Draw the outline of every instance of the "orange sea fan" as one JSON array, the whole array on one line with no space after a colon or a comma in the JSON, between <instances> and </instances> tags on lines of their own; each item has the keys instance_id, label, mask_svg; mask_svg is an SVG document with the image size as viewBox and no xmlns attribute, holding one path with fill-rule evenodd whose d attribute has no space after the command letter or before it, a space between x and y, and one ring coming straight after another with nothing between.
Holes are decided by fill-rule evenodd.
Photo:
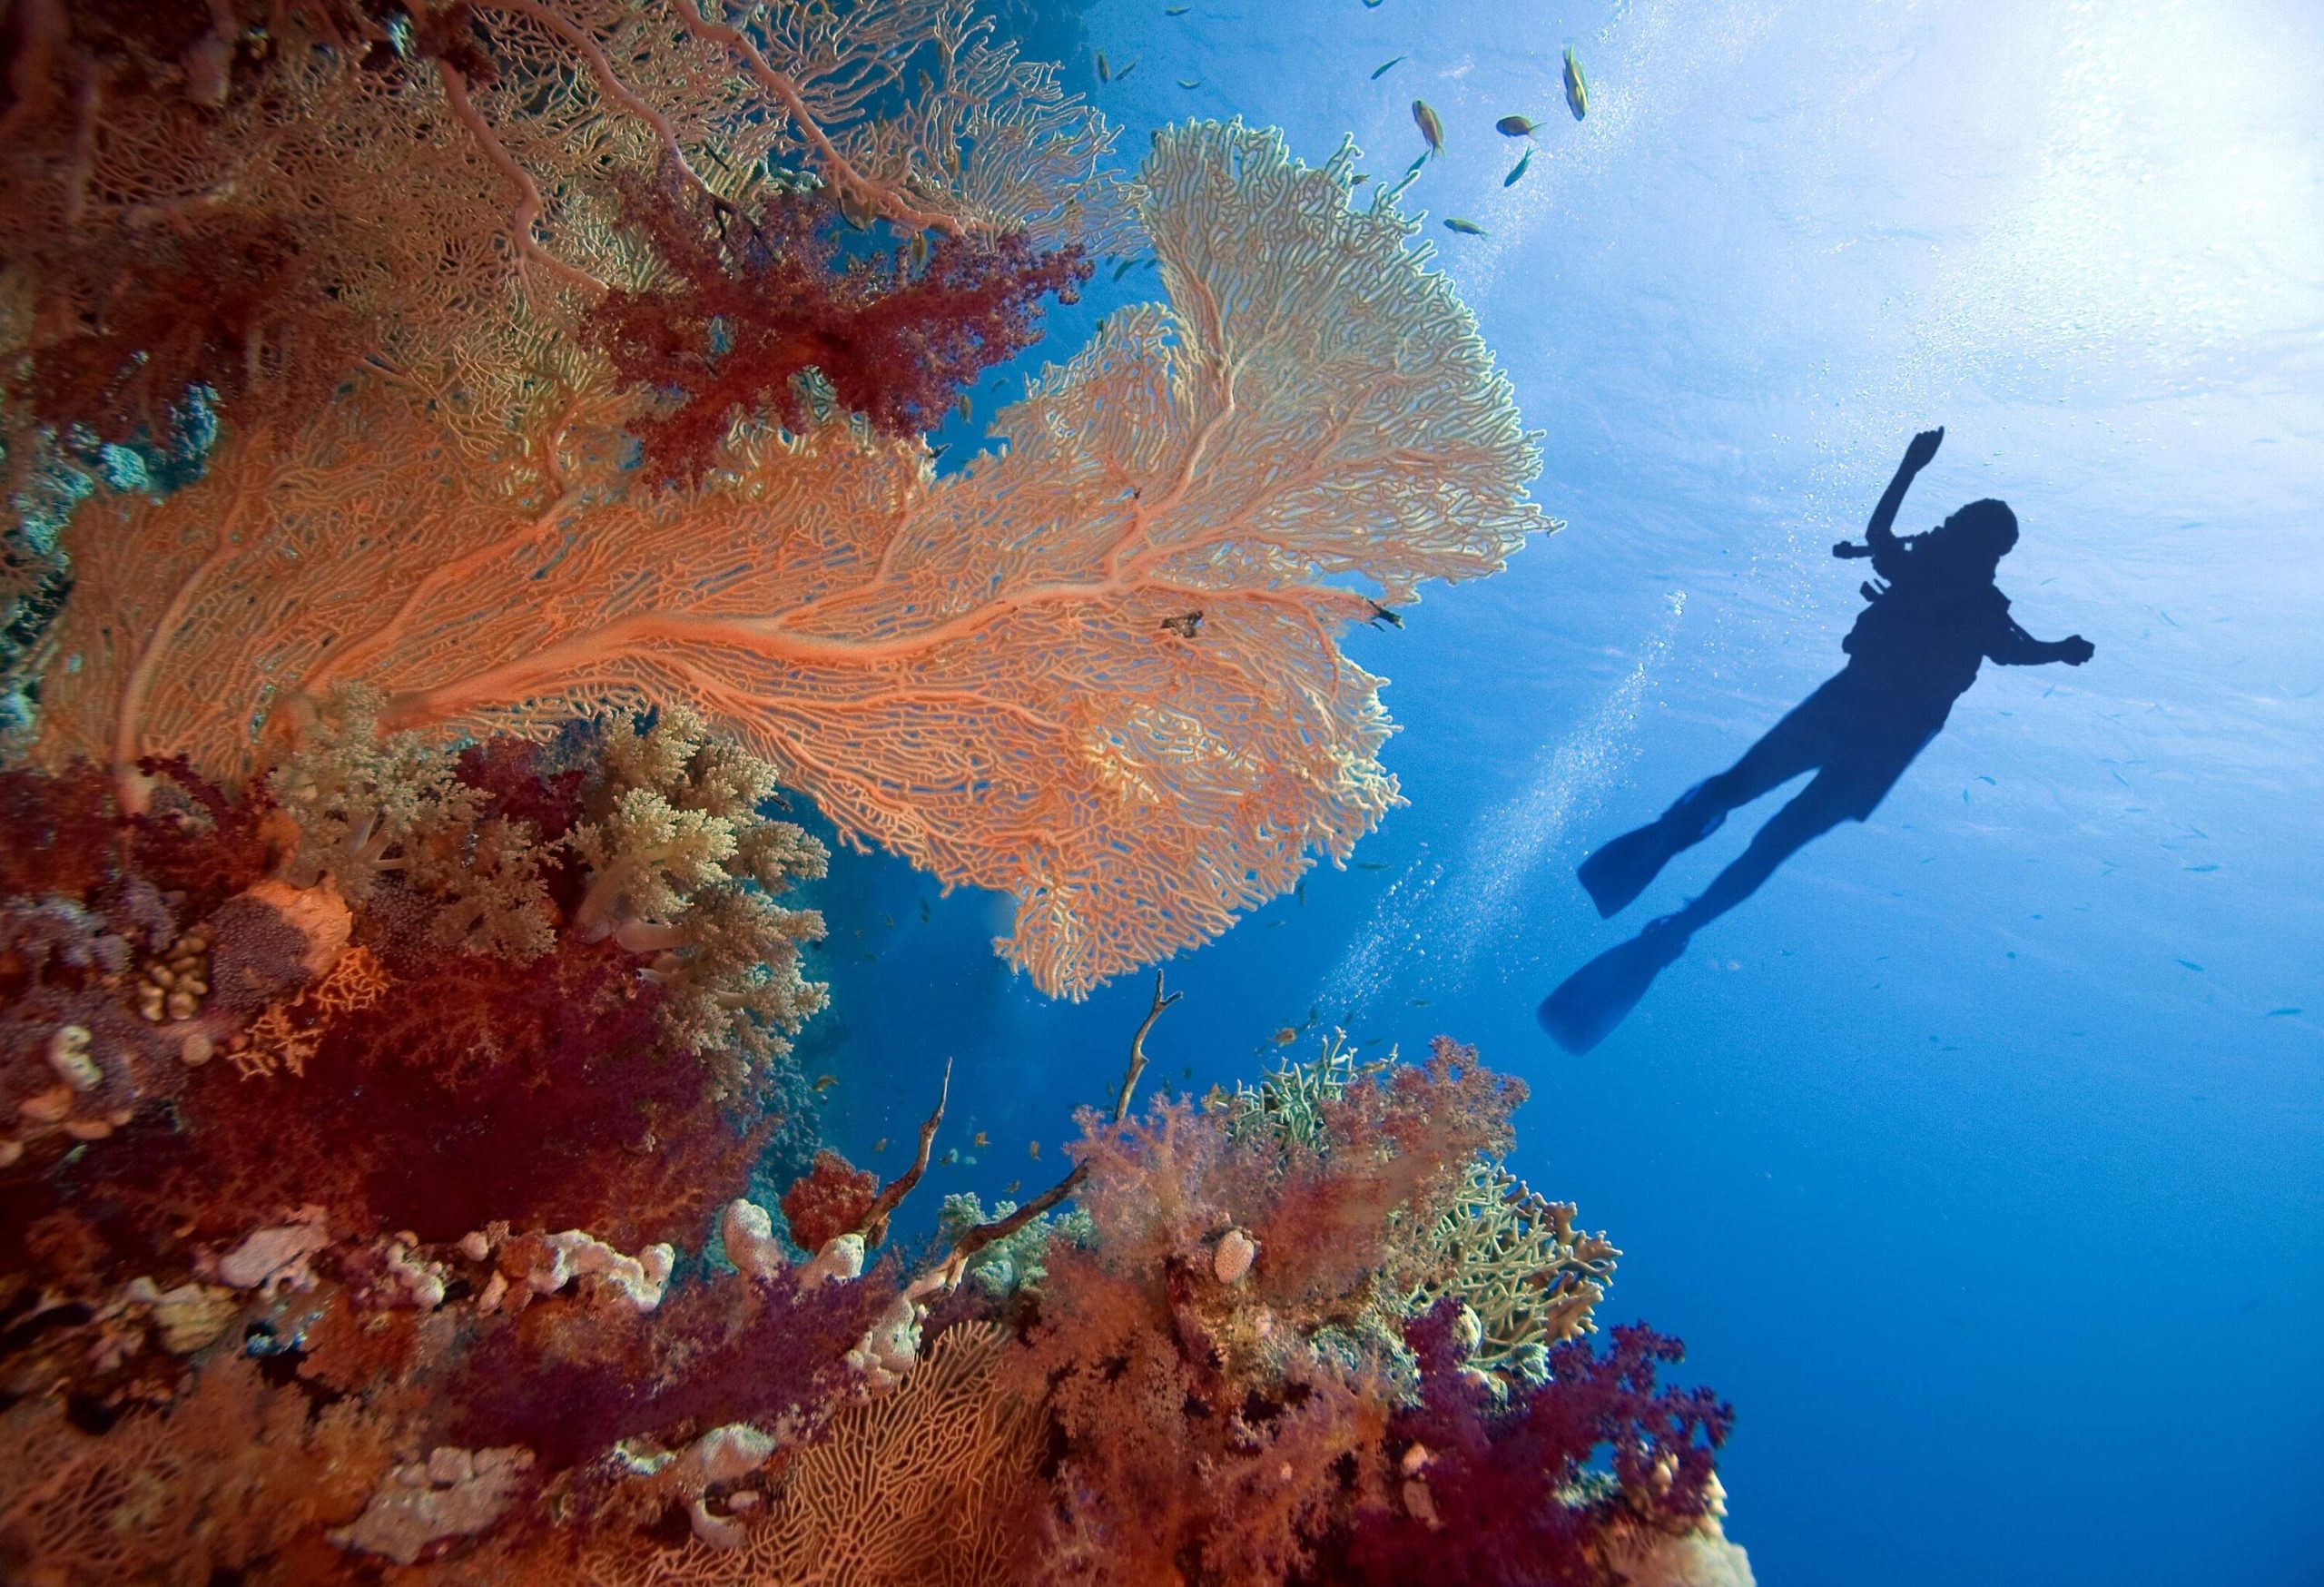
<instances>
[{"instance_id":1,"label":"orange sea fan","mask_svg":"<svg viewBox=\"0 0 2324 1587\"><path fill-rule=\"evenodd\" d=\"M450 724L543 735L574 713L615 704L688 699L810 793L850 839L877 841L952 882L1006 891L1019 908L1001 951L1047 991L1069 995L1223 932L1240 912L1289 889L1319 853L1342 861L1397 797L1375 755L1391 729L1374 678L1337 650L1343 626L1413 596L1421 580L1487 575L1547 519L1523 496L1538 458L1466 311L1393 211L1351 211L1352 148L1315 170L1295 164L1275 133L1204 123L1157 136L1144 214L1174 306L1129 309L994 421L1000 449L938 481L919 442L881 442L834 422L802 437L744 435L701 487L651 494L614 462L620 403L583 392L522 456L480 469L392 389L352 392L297 435L229 437L202 482L161 502L116 498L85 503L68 534L77 572L36 754L53 767L85 754L123 772L142 754L182 752L217 775L247 774L269 705L359 678L388 692L389 726Z\"/></svg>"}]
</instances>

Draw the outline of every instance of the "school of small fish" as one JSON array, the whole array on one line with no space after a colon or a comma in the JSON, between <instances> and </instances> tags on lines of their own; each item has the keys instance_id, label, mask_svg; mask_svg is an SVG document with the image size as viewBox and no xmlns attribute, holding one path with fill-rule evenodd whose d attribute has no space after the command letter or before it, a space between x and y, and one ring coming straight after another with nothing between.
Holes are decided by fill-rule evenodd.
<instances>
[{"instance_id":1,"label":"school of small fish","mask_svg":"<svg viewBox=\"0 0 2324 1587\"><path fill-rule=\"evenodd\" d=\"M1423 99L1414 98L1410 113L1423 139L1424 150L1393 186L1384 190L1384 198L1397 198L1417 177L1429 158L1445 153L1444 125L1439 113ZM1563 49L1561 84L1566 104L1576 122L1584 119L1589 109L1590 85L1579 55L1570 44ZM1532 139L1541 123L1520 113L1499 117L1494 129L1505 137ZM1095 73L1100 84L1121 82L1135 68L1140 56L1118 68L1101 50L1095 54ZM1527 174L1536 150L1529 146L1501 181L1502 188L1512 186ZM1458 235L1483 237L1491 233L1474 222L1460 217L1447 217L1443 227ZM1374 82L1411 57L1401 53L1381 63L1369 74ZM1194 7L1178 3L1163 7L1163 15L1174 18L1188 15ZM1114 270L1113 280L1118 283L1138 261L1124 260ZM1193 91L1203 85L1200 77L1177 78L1180 88ZM1353 184L1362 186L1373 180L1368 172L1356 174ZM1362 0L1366 10L1379 7L1384 0ZM915 258L915 267L924 263L924 258Z\"/></svg>"}]
</instances>

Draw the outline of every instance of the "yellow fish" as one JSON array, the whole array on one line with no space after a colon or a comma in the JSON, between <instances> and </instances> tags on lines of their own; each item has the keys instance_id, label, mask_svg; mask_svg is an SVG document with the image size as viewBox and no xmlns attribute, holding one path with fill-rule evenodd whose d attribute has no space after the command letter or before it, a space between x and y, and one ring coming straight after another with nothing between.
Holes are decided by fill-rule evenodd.
<instances>
[{"instance_id":1,"label":"yellow fish","mask_svg":"<svg viewBox=\"0 0 2324 1587\"><path fill-rule=\"evenodd\" d=\"M1437 113L1423 100L1414 99L1411 112L1432 153L1442 153L1443 150L1443 135L1442 123Z\"/></svg>"},{"instance_id":2,"label":"yellow fish","mask_svg":"<svg viewBox=\"0 0 2324 1587\"><path fill-rule=\"evenodd\" d=\"M973 1133L971 1146L980 1148L988 1147L990 1143L987 1132L980 1130Z\"/></svg>"},{"instance_id":3,"label":"yellow fish","mask_svg":"<svg viewBox=\"0 0 2324 1587\"><path fill-rule=\"evenodd\" d=\"M1029 1156L1031 1160L1038 1161L1040 1156L1040 1144L1037 1139L1029 1143Z\"/></svg>"},{"instance_id":4,"label":"yellow fish","mask_svg":"<svg viewBox=\"0 0 2324 1587\"><path fill-rule=\"evenodd\" d=\"M825 1074L818 1077L812 1083L812 1089L818 1094L822 1094L838 1083L836 1075Z\"/></svg>"},{"instance_id":5,"label":"yellow fish","mask_svg":"<svg viewBox=\"0 0 2324 1587\"><path fill-rule=\"evenodd\" d=\"M877 1141L872 1148L875 1154L884 1153L888 1149L889 1144L888 1138L882 1137Z\"/></svg>"},{"instance_id":6,"label":"yellow fish","mask_svg":"<svg viewBox=\"0 0 2324 1587\"><path fill-rule=\"evenodd\" d=\"M1588 109L1589 87L1582 67L1571 45L1564 50L1563 79L1566 100L1575 120L1582 121Z\"/></svg>"}]
</instances>

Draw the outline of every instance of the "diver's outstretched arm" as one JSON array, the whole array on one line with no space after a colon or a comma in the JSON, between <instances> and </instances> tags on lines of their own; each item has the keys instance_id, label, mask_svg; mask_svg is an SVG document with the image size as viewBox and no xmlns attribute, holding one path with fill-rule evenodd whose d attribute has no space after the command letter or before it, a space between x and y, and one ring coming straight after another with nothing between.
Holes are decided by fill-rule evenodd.
<instances>
[{"instance_id":1,"label":"diver's outstretched arm","mask_svg":"<svg viewBox=\"0 0 2324 1587\"><path fill-rule=\"evenodd\" d=\"M1942 427L1915 435L1896 471L1872 514L1866 533L1866 546L1860 548L1846 541L1834 547L1834 556L1842 557L1881 557L1897 545L1892 526L1915 477L1935 457L1945 435Z\"/></svg>"},{"instance_id":2,"label":"diver's outstretched arm","mask_svg":"<svg viewBox=\"0 0 2324 1587\"><path fill-rule=\"evenodd\" d=\"M2057 661L2079 667L2094 656L2094 646L2077 634L2057 642L2044 642L2034 638L2014 621L2010 620L2004 636L1988 649L1989 657L2001 665L2037 665Z\"/></svg>"}]
</instances>

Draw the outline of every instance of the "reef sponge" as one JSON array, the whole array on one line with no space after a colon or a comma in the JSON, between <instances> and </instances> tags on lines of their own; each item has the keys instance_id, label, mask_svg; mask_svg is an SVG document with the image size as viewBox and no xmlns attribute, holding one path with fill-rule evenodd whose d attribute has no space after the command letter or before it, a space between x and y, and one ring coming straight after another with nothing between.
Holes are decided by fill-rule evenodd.
<instances>
[{"instance_id":1,"label":"reef sponge","mask_svg":"<svg viewBox=\"0 0 2324 1587\"><path fill-rule=\"evenodd\" d=\"M647 700L689 701L815 802L850 841L878 842L953 882L1009 892L1019 913L1000 949L1045 991L1069 995L1220 932L1241 911L1290 888L1318 853L1342 861L1397 798L1375 755L1390 730L1374 679L1340 654L1335 636L1383 602L1409 601L1423 580L1485 576L1548 520L1524 497L1537 457L1468 314L1393 212L1352 210L1353 151L1307 170L1273 133L1203 123L1163 132L1147 165L1144 218L1175 303L1118 311L1093 343L993 420L1002 449L940 481L920 443L882 440L835 421L779 437L744 427L699 487L655 491L619 467L621 404L580 392L487 466L462 467L436 412L388 388L359 382L298 430L222 434L204 478L160 500L122 496L83 502L66 533L77 577L55 643L79 664L47 679L37 757L46 765L178 752L231 781L252 768L251 716L359 678L384 691L388 730L459 726L545 738L573 715Z\"/></svg>"}]
</instances>

